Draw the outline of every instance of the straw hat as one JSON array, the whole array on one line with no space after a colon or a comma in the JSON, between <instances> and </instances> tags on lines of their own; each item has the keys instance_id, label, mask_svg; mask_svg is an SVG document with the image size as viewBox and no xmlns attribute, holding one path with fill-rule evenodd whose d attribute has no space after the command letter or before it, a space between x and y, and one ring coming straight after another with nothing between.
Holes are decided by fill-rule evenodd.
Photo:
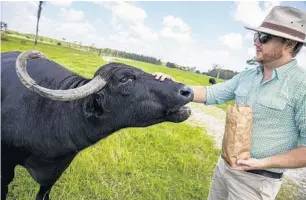
<instances>
[{"instance_id":1,"label":"straw hat","mask_svg":"<svg viewBox=\"0 0 306 200\"><path fill-rule=\"evenodd\" d=\"M304 46L306 46L306 13L299 10L295 8L284 6L275 6L266 17L262 23L258 28L248 27L244 28L249 29L255 31L262 32L281 37L285 38L304 43Z\"/></svg>"}]
</instances>

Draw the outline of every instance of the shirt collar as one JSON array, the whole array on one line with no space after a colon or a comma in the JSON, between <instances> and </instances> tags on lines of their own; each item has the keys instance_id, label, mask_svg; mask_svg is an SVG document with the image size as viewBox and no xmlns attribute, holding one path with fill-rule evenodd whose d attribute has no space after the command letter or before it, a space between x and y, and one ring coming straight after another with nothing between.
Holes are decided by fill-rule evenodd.
<instances>
[{"instance_id":1,"label":"shirt collar","mask_svg":"<svg viewBox=\"0 0 306 200\"><path fill-rule=\"evenodd\" d=\"M297 65L297 61L296 59L292 59L291 61L284 65L277 68L273 70L273 73L275 73L279 79L282 79L287 73L291 68ZM257 74L262 73L263 71L263 66L261 65L260 64L257 68Z\"/></svg>"}]
</instances>

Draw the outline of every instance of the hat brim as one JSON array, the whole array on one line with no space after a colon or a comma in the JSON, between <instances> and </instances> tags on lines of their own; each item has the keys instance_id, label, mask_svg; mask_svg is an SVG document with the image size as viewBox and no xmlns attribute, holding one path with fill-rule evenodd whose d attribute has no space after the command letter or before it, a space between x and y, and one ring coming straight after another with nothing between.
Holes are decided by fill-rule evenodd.
<instances>
[{"instance_id":1,"label":"hat brim","mask_svg":"<svg viewBox=\"0 0 306 200\"><path fill-rule=\"evenodd\" d=\"M281 32L266 28L262 27L257 28L249 27L244 27L247 29L254 31L266 33L277 36L289 39L300 42L304 44L305 47L306 45L306 41L288 34Z\"/></svg>"}]
</instances>

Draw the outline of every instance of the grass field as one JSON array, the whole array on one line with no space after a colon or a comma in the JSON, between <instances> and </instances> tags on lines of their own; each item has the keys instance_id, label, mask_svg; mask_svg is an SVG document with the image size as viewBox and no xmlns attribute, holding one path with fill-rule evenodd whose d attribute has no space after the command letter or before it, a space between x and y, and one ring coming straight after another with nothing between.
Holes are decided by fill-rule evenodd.
<instances>
[{"instance_id":1,"label":"grass field","mask_svg":"<svg viewBox=\"0 0 306 200\"><path fill-rule=\"evenodd\" d=\"M207 196L213 168L219 151L212 147L215 145L211 138L207 137L200 129L191 127L184 124L176 125L168 123L164 123L144 129L139 129L131 128L120 131L106 139L80 153L75 159L72 164L65 172L55 185L51 193L51 199L75 200L88 199L156 199L203 199ZM29 176L25 169L18 167L16 171L17 176L14 181L10 186L11 195L9 199L16 199L33 200L38 190L38 186Z\"/></svg>"},{"instance_id":2,"label":"grass field","mask_svg":"<svg viewBox=\"0 0 306 200\"><path fill-rule=\"evenodd\" d=\"M205 134L205 130L182 123L178 124L168 123L164 123L146 128L130 128L121 130L80 153L56 183L50 195L51 199L64 200L81 200L85 199L98 200L121 200L126 199L153 200L165 199L169 200L206 199L208 194L212 173L219 154L219 149L216 149L213 139ZM91 78L95 71L105 63L101 58L88 52L84 52L60 46L39 43L37 47L33 47L33 41L21 38L6 36L7 40L1 41L1 52L14 51L22 51L32 49L40 50L53 60L86 77ZM18 166L15 171L16 177L10 185L8 200L13 200L17 199L28 200L34 199L39 187L24 168ZM171 75L178 81L192 85L208 85L208 77L198 74L135 61L124 61L124 63L138 67L148 72L163 72ZM292 191L283 189L277 200L285 200ZM219 106L224 109L226 104Z\"/></svg>"}]
</instances>

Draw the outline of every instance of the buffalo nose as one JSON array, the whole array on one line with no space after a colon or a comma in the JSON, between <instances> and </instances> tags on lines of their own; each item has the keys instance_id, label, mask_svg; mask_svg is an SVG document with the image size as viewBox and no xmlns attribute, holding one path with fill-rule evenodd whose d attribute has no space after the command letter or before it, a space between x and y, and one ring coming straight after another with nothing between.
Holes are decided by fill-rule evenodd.
<instances>
[{"instance_id":1,"label":"buffalo nose","mask_svg":"<svg viewBox=\"0 0 306 200\"><path fill-rule=\"evenodd\" d=\"M186 86L183 86L179 91L180 95L186 97L184 98L189 98L193 95L193 91L190 87Z\"/></svg>"}]
</instances>

